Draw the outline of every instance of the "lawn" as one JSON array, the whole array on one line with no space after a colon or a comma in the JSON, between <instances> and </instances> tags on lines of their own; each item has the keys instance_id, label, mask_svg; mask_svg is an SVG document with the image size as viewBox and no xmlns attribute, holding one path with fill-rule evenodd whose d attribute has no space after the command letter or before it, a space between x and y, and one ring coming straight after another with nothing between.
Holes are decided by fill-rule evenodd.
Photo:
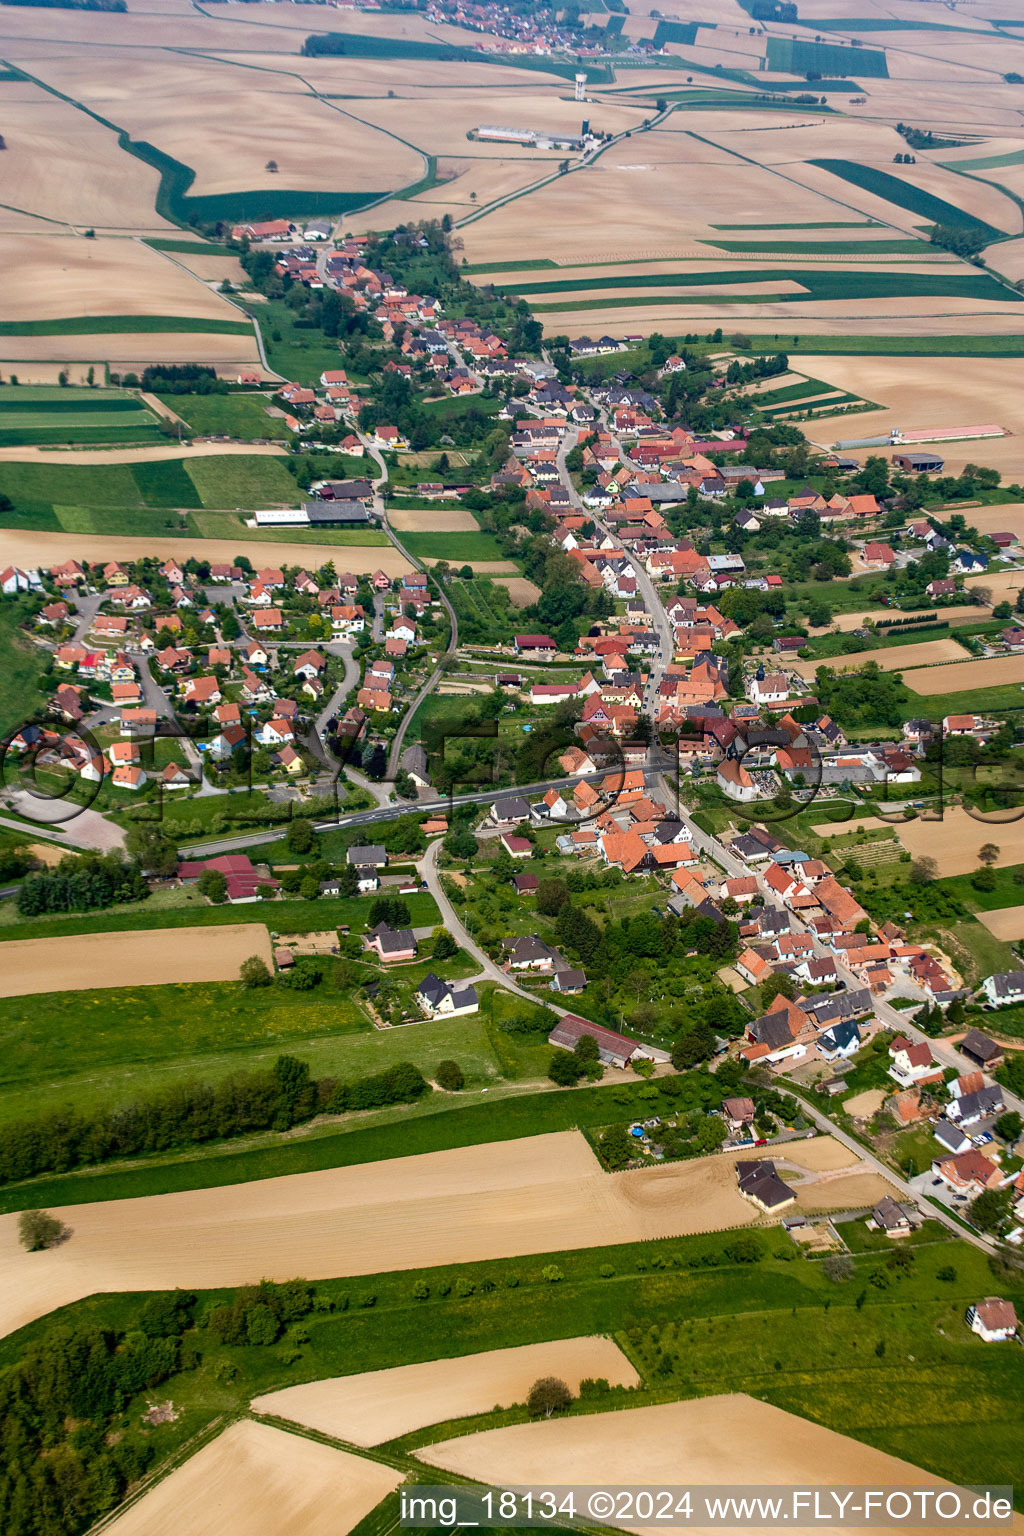
<instances>
[{"instance_id":1,"label":"lawn","mask_svg":"<svg viewBox=\"0 0 1024 1536\"><path fill-rule=\"evenodd\" d=\"M268 398L261 394L162 395L163 403L184 419L197 436L215 436L226 435L236 439L250 441L270 438L291 442L292 434L285 424L283 416L267 415Z\"/></svg>"},{"instance_id":2,"label":"lawn","mask_svg":"<svg viewBox=\"0 0 1024 1536\"><path fill-rule=\"evenodd\" d=\"M18 630L19 622L25 618L27 606L23 600L0 599L0 654L3 658L3 685L0 689L0 738L34 715L43 702L38 686L46 653L33 646Z\"/></svg>"},{"instance_id":3,"label":"lawn","mask_svg":"<svg viewBox=\"0 0 1024 1536\"><path fill-rule=\"evenodd\" d=\"M138 464L39 464L17 461L0 462L0 490L14 502L14 511L0 514L0 525L11 527L68 527L65 516L68 509L93 509L102 514L102 526L76 526L69 531L120 532L148 532L134 513L139 509L222 507L250 507L278 503L296 505L301 494L283 456L245 455L200 457L190 462L177 459ZM174 519L161 519L159 527L178 527ZM195 526L187 526L179 532L195 533Z\"/></svg>"},{"instance_id":4,"label":"lawn","mask_svg":"<svg viewBox=\"0 0 1024 1536\"><path fill-rule=\"evenodd\" d=\"M843 159L817 159L807 163L817 166L854 185L934 224L957 225L980 231L993 239L1003 232L952 204L907 181L874 167Z\"/></svg>"}]
</instances>

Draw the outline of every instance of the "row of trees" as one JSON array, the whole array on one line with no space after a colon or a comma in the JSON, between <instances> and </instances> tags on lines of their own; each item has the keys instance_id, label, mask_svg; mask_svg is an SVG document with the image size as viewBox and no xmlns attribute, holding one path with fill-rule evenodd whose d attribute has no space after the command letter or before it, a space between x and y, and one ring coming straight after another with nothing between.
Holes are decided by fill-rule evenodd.
<instances>
[{"instance_id":1,"label":"row of trees","mask_svg":"<svg viewBox=\"0 0 1024 1536\"><path fill-rule=\"evenodd\" d=\"M64 1108L8 1124L0 1132L0 1184L122 1157L210 1141L263 1130L285 1131L320 1112L335 1113L413 1101L431 1090L419 1070L410 1063L399 1063L378 1073L346 1083L330 1077L312 1079L307 1062L282 1054L268 1070L239 1072L218 1083L195 1082L178 1084L117 1107L86 1111Z\"/></svg>"}]
</instances>

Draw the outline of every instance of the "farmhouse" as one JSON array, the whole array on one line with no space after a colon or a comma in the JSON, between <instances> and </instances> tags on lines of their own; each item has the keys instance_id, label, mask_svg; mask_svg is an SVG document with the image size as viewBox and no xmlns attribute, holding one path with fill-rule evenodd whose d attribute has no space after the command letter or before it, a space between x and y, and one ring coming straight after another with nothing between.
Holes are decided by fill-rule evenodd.
<instances>
[{"instance_id":1,"label":"farmhouse","mask_svg":"<svg viewBox=\"0 0 1024 1536\"><path fill-rule=\"evenodd\" d=\"M993 974L984 980L983 989L986 999L991 1006L1001 1007L1024 1000L1024 971L1019 970L1014 972Z\"/></svg>"},{"instance_id":2,"label":"farmhouse","mask_svg":"<svg viewBox=\"0 0 1024 1536\"><path fill-rule=\"evenodd\" d=\"M381 922L369 932L366 938L367 948L375 950L383 963L401 963L414 960L417 953L417 942L411 929L393 929L387 923Z\"/></svg>"},{"instance_id":3,"label":"farmhouse","mask_svg":"<svg viewBox=\"0 0 1024 1536\"><path fill-rule=\"evenodd\" d=\"M960 1044L960 1051L982 1068L994 1068L1002 1062L1003 1056L1002 1048L992 1039L976 1028L970 1027Z\"/></svg>"}]
</instances>

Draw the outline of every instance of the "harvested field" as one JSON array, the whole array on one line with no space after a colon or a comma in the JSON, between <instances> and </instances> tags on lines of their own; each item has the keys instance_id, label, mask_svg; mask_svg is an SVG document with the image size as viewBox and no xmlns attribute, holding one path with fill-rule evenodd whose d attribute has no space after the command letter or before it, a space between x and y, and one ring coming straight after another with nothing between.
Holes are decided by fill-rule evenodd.
<instances>
[{"instance_id":1,"label":"harvested field","mask_svg":"<svg viewBox=\"0 0 1024 1536\"><path fill-rule=\"evenodd\" d=\"M0 257L5 273L4 321L15 321L101 315L178 316L237 321L243 318L239 311L177 264L142 243L126 239L88 239L57 235L0 235ZM123 337L87 335L75 338L96 353L106 354ZM50 342L57 338L20 336L11 339L10 351L32 357L22 346L33 341ZM147 343L155 356L163 357L162 347L150 336ZM243 336L223 336L237 345L245 340ZM40 288L41 273L46 275L44 289ZM125 157L126 166L140 164Z\"/></svg>"},{"instance_id":2,"label":"harvested field","mask_svg":"<svg viewBox=\"0 0 1024 1536\"><path fill-rule=\"evenodd\" d=\"M876 1172L858 1172L832 1180L797 1186L797 1206L802 1212L811 1213L848 1210L872 1205L884 1197L893 1194L893 1185L885 1178Z\"/></svg>"},{"instance_id":3,"label":"harvested field","mask_svg":"<svg viewBox=\"0 0 1024 1536\"><path fill-rule=\"evenodd\" d=\"M1019 540L1024 540L1024 503L1009 503L996 506L971 508L965 514L969 526L976 528L982 533L989 534L1005 531L1013 533Z\"/></svg>"},{"instance_id":4,"label":"harvested field","mask_svg":"<svg viewBox=\"0 0 1024 1536\"><path fill-rule=\"evenodd\" d=\"M388 509L388 521L396 531L435 532L476 532L479 527L476 519L469 510L455 509L428 509L400 510Z\"/></svg>"},{"instance_id":5,"label":"harvested field","mask_svg":"<svg viewBox=\"0 0 1024 1536\"><path fill-rule=\"evenodd\" d=\"M581 1133L566 1132L213 1189L63 1208L55 1212L74 1230L74 1241L30 1256L18 1246L16 1216L0 1216L0 1335L93 1291L234 1285L301 1274L311 1279L460 1263L761 1224L762 1216L736 1189L732 1155L724 1154L609 1176L603 1172ZM787 1148L787 1159L807 1168L840 1155L825 1137Z\"/></svg>"},{"instance_id":6,"label":"harvested field","mask_svg":"<svg viewBox=\"0 0 1024 1536\"><path fill-rule=\"evenodd\" d=\"M281 541L261 541L252 534L233 539L113 537L47 532L31 532L4 529L2 535L5 558L22 566L53 565L69 557L69 540L73 543L76 558L104 562L114 559L137 559L146 554L183 559L204 558L214 562L231 563L238 553L247 554L257 567L266 563L269 553L276 550L275 558L282 558L280 552L290 546ZM393 547L318 544L296 539L293 545L297 557L301 549L301 562L317 566L339 558L339 550L343 547L345 568L356 573L381 569L391 577L406 574L411 568L408 561Z\"/></svg>"},{"instance_id":7,"label":"harvested field","mask_svg":"<svg viewBox=\"0 0 1024 1536\"><path fill-rule=\"evenodd\" d=\"M939 1487L940 1480L894 1457L743 1394L730 1394L608 1413L516 1425L442 1442L417 1452L421 1460L488 1483L549 1485L560 1482L604 1486L663 1486L667 1468L685 1468L688 1483L723 1488L757 1484L800 1487L823 1483L894 1487ZM646 1534L657 1529L654 1525L630 1527ZM794 1532L812 1529L793 1525Z\"/></svg>"},{"instance_id":8,"label":"harvested field","mask_svg":"<svg viewBox=\"0 0 1024 1536\"><path fill-rule=\"evenodd\" d=\"M1008 483L1018 481L1024 473L1024 380L1019 365L1010 359L960 357L954 369L925 358L802 355L799 363L813 375L865 399L883 403L884 409L851 417L826 417L814 422L809 433L816 443L830 446L835 441L879 435L896 425L907 431L915 428L953 426L993 420L1012 435L1005 438L943 443L940 447L947 473L959 473L968 461L999 469ZM978 401L993 402L988 413L978 417Z\"/></svg>"},{"instance_id":9,"label":"harvested field","mask_svg":"<svg viewBox=\"0 0 1024 1536\"><path fill-rule=\"evenodd\" d=\"M856 609L850 612L835 615L829 628L846 633L863 626L866 621L883 624L905 616L901 611L888 608ZM949 606L933 612L935 617L954 626L985 620L990 617L990 609L978 605ZM827 632L821 629L812 632L817 634Z\"/></svg>"},{"instance_id":10,"label":"harvested field","mask_svg":"<svg viewBox=\"0 0 1024 1536\"><path fill-rule=\"evenodd\" d=\"M869 661L874 661L884 671L900 671L910 667L922 667L966 657L968 653L951 637L893 647L867 650L831 657L800 661L793 664L793 669L805 679L813 678L818 668L824 665L838 672L855 671ZM951 668L939 668L943 672L949 672ZM936 692L949 691L935 688Z\"/></svg>"},{"instance_id":11,"label":"harvested field","mask_svg":"<svg viewBox=\"0 0 1024 1536\"><path fill-rule=\"evenodd\" d=\"M977 914L978 918L995 937L1006 942L1015 942L1024 938L1024 906L1017 906Z\"/></svg>"},{"instance_id":12,"label":"harvested field","mask_svg":"<svg viewBox=\"0 0 1024 1536\"><path fill-rule=\"evenodd\" d=\"M931 667L925 669L905 671L904 678L905 685L920 695L946 694L1009 684L1020 684L1024 689L1024 658L1014 655L967 661L956 665ZM1018 573L1018 581L1024 582L1024 576ZM895 650L881 654L897 654ZM955 644L951 641L936 644Z\"/></svg>"},{"instance_id":13,"label":"harvested field","mask_svg":"<svg viewBox=\"0 0 1024 1536\"><path fill-rule=\"evenodd\" d=\"M1017 570L1006 570L1001 572L985 573L983 577L967 579L965 589L970 594L974 588L982 588L990 593L992 602L997 605L1002 601L1007 600L1014 604L1024 585L1024 572Z\"/></svg>"},{"instance_id":14,"label":"harvested field","mask_svg":"<svg viewBox=\"0 0 1024 1536\"><path fill-rule=\"evenodd\" d=\"M516 607L526 607L537 601L541 595L541 589L534 583L525 577L517 576L512 577L498 575L494 579L500 584L507 588L512 602Z\"/></svg>"},{"instance_id":15,"label":"harvested field","mask_svg":"<svg viewBox=\"0 0 1024 1536\"><path fill-rule=\"evenodd\" d=\"M611 1338L582 1336L307 1383L253 1399L253 1411L279 1416L356 1445L372 1446L427 1426L524 1402L534 1381L550 1374L563 1379L576 1394L581 1379L603 1377L613 1385L632 1386L640 1383L636 1371Z\"/></svg>"},{"instance_id":16,"label":"harvested field","mask_svg":"<svg viewBox=\"0 0 1024 1536\"><path fill-rule=\"evenodd\" d=\"M389 1466L250 1420L236 1421L107 1526L113 1536L209 1536L230 1531L231 1536L295 1536L344 1536L402 1481L402 1475Z\"/></svg>"},{"instance_id":17,"label":"harvested field","mask_svg":"<svg viewBox=\"0 0 1024 1536\"><path fill-rule=\"evenodd\" d=\"M844 1111L853 1116L867 1118L876 1113L885 1101L887 1095L884 1091L875 1089L862 1092L842 1101Z\"/></svg>"},{"instance_id":18,"label":"harvested field","mask_svg":"<svg viewBox=\"0 0 1024 1536\"><path fill-rule=\"evenodd\" d=\"M945 811L941 821L922 818L900 824L898 831L899 839L914 857L933 857L936 861L940 877L969 873L978 867L978 851L987 841L996 844L1000 851L995 863L998 868L1024 862L1024 821L978 820L971 816L960 806ZM1005 814L1012 816L1020 815L1017 810Z\"/></svg>"},{"instance_id":19,"label":"harvested field","mask_svg":"<svg viewBox=\"0 0 1024 1536\"><path fill-rule=\"evenodd\" d=\"M168 444L134 448L56 449L11 446L0 447L0 461L24 462L61 465L76 464L96 465L113 464L128 464L210 457L266 455L283 455L284 450L279 443L218 443L195 443L190 446Z\"/></svg>"},{"instance_id":20,"label":"harvested field","mask_svg":"<svg viewBox=\"0 0 1024 1536\"><path fill-rule=\"evenodd\" d=\"M242 962L254 953L270 963L271 951L267 928L259 923L177 929L175 945L169 945L164 930L143 930L82 936L11 941L5 953L0 982L0 996L13 997L53 990L55 978L73 978L76 990L169 984L182 980L181 955L188 951L188 980L195 982L235 980Z\"/></svg>"},{"instance_id":21,"label":"harvested field","mask_svg":"<svg viewBox=\"0 0 1024 1536\"><path fill-rule=\"evenodd\" d=\"M88 363L99 357L117 371L124 367L136 372L155 362L204 363L233 373L238 365L258 362L255 335L251 330L235 333L203 331L198 321L197 330L175 331L112 331L99 334L68 334L4 337L5 350L14 356L11 367L20 377L35 377L34 367L50 362ZM245 318L235 310L231 318L240 321ZM197 289L209 295L210 291L197 282Z\"/></svg>"}]
</instances>

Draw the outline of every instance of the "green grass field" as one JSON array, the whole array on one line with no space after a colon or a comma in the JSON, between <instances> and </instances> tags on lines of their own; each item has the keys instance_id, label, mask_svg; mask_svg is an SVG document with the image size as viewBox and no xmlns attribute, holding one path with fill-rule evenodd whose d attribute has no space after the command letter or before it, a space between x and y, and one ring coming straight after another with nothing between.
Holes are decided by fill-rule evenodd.
<instances>
[{"instance_id":1,"label":"green grass field","mask_svg":"<svg viewBox=\"0 0 1024 1536\"><path fill-rule=\"evenodd\" d=\"M119 333L185 333L251 335L251 326L246 320L152 315L106 315L41 319L29 321L0 321L0 336L37 336L96 335Z\"/></svg>"},{"instance_id":2,"label":"green grass field","mask_svg":"<svg viewBox=\"0 0 1024 1536\"><path fill-rule=\"evenodd\" d=\"M889 78L885 51L789 38L768 37L767 70L774 72L806 75L810 72L823 76L851 76L855 78Z\"/></svg>"},{"instance_id":3,"label":"green grass field","mask_svg":"<svg viewBox=\"0 0 1024 1536\"><path fill-rule=\"evenodd\" d=\"M420 559L442 559L453 563L500 560L504 558L503 551L493 535L480 532L447 533L415 532L403 531L397 536L410 553Z\"/></svg>"},{"instance_id":4,"label":"green grass field","mask_svg":"<svg viewBox=\"0 0 1024 1536\"><path fill-rule=\"evenodd\" d=\"M482 1015L447 1021L422 1021L401 1029L377 1031L352 995L353 984L331 985L327 980L312 992L299 993L277 985L244 993L236 983L142 987L47 994L4 1000L0 1007L0 1039L3 1063L0 1073L0 1123L16 1120L67 1104L89 1111L189 1081L219 1081L235 1072L269 1068L282 1051L308 1060L313 1075L348 1081L410 1059L430 1078L440 1060L453 1057L462 1064L470 1090L498 1083L501 1075ZM380 977L375 967L358 965L356 985ZM430 966L426 963L398 976L421 978Z\"/></svg>"},{"instance_id":5,"label":"green grass field","mask_svg":"<svg viewBox=\"0 0 1024 1536\"><path fill-rule=\"evenodd\" d=\"M226 246L214 244L197 239L193 241L181 239L154 237L145 240L145 244L156 250L176 254L223 256L233 254Z\"/></svg>"},{"instance_id":6,"label":"green grass field","mask_svg":"<svg viewBox=\"0 0 1024 1536\"><path fill-rule=\"evenodd\" d=\"M32 716L43 702L38 688L45 655L18 632L18 624L26 615L26 606L23 599L2 598L0 602L0 654L3 658L3 685L0 689L0 738Z\"/></svg>"},{"instance_id":7,"label":"green grass field","mask_svg":"<svg viewBox=\"0 0 1024 1536\"><path fill-rule=\"evenodd\" d=\"M1024 150L1019 150L997 155L965 160L941 162L947 167L958 172L982 171L1007 167L1024 163Z\"/></svg>"},{"instance_id":8,"label":"green grass field","mask_svg":"<svg viewBox=\"0 0 1024 1536\"><path fill-rule=\"evenodd\" d=\"M205 395L170 395L161 397L164 403L184 420L197 436L227 436L248 441L263 439L291 440L292 435L281 416L267 415L268 397L256 394L209 394Z\"/></svg>"},{"instance_id":9,"label":"green grass field","mask_svg":"<svg viewBox=\"0 0 1024 1536\"><path fill-rule=\"evenodd\" d=\"M938 356L946 357L969 356L1013 357L1024 356L1024 335L906 337L896 336L789 335L782 333L752 335L749 339L752 352L777 349L781 343L792 356L804 353L819 355Z\"/></svg>"},{"instance_id":10,"label":"green grass field","mask_svg":"<svg viewBox=\"0 0 1024 1536\"><path fill-rule=\"evenodd\" d=\"M991 240L1004 232L954 205L901 178L875 167L841 159L818 159L809 162L858 187L934 224L963 226L982 232Z\"/></svg>"},{"instance_id":11,"label":"green grass field","mask_svg":"<svg viewBox=\"0 0 1024 1536\"><path fill-rule=\"evenodd\" d=\"M134 394L125 391L91 388L2 385L0 389L0 445L9 446L44 444L123 442L156 442L159 437L159 425L155 414L145 408Z\"/></svg>"},{"instance_id":12,"label":"green grass field","mask_svg":"<svg viewBox=\"0 0 1024 1536\"><path fill-rule=\"evenodd\" d=\"M866 254L874 255L913 256L919 259L928 255L931 249L925 241L895 238L890 240L806 241L724 241L716 239L713 243L715 247L731 252L766 253L789 253L808 256L847 256L860 257Z\"/></svg>"},{"instance_id":13,"label":"green grass field","mask_svg":"<svg viewBox=\"0 0 1024 1536\"><path fill-rule=\"evenodd\" d=\"M1014 302L1022 299L987 275L960 274L943 267L929 273L859 270L813 268L763 269L615 275L509 284L510 291L528 299L534 294L550 295L583 293L597 289L611 291L628 288L694 289L752 283L798 283L806 292L781 294L786 303L896 297L960 297ZM722 302L736 302L733 296L721 293ZM750 302L762 302L765 296L760 294ZM673 302L662 295L656 302Z\"/></svg>"},{"instance_id":14,"label":"green grass field","mask_svg":"<svg viewBox=\"0 0 1024 1536\"><path fill-rule=\"evenodd\" d=\"M295 314L281 300L271 300L265 303L253 304L250 309L260 325L271 368L293 382L308 386L318 385L321 372L338 368L341 359L338 344L325 338L320 330L303 327L296 322Z\"/></svg>"},{"instance_id":15,"label":"green grass field","mask_svg":"<svg viewBox=\"0 0 1024 1536\"><path fill-rule=\"evenodd\" d=\"M184 460L171 459L139 464L37 464L12 460L0 463L0 490L14 502L14 510L0 513L0 527L104 533L150 533L170 528L189 536L200 531L190 518L184 525L169 509L240 508L278 504L295 505L301 496L295 480L288 472L283 457L239 454ZM168 509L164 516L154 516L157 509Z\"/></svg>"}]
</instances>

